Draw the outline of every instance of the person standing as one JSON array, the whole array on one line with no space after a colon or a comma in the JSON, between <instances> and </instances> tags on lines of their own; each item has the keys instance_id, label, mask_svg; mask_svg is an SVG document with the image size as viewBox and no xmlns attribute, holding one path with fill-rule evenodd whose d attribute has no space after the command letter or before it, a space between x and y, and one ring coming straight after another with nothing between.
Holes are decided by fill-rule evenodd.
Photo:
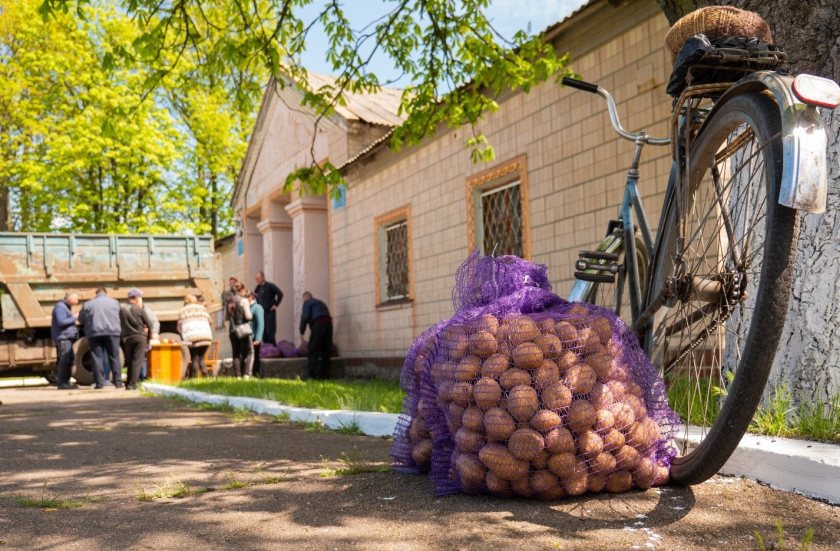
<instances>
[{"instance_id":1,"label":"person standing","mask_svg":"<svg viewBox=\"0 0 840 551\"><path fill-rule=\"evenodd\" d=\"M122 330L121 336L128 372L127 390L135 390L146 351L148 336L154 323L142 305L143 292L136 288L132 288L128 293L129 304L122 307L120 311L120 318Z\"/></svg>"},{"instance_id":2,"label":"person standing","mask_svg":"<svg viewBox=\"0 0 840 551\"><path fill-rule=\"evenodd\" d=\"M319 379L326 379L330 377L331 363L330 356L331 356L333 332L332 323L328 308L324 302L313 297L309 291L303 293L303 305L300 326L300 332L302 339L308 324L310 331L310 337L308 345L308 370L310 378Z\"/></svg>"},{"instance_id":3,"label":"person standing","mask_svg":"<svg viewBox=\"0 0 840 551\"><path fill-rule=\"evenodd\" d=\"M144 310L152 323L149 332L146 352L148 352L150 343L159 341L160 323L156 315L149 305L144 302L141 294L138 298L139 304ZM139 374L139 380L145 380L147 377L147 356L144 352L142 359L142 362Z\"/></svg>"},{"instance_id":4,"label":"person standing","mask_svg":"<svg viewBox=\"0 0 840 551\"><path fill-rule=\"evenodd\" d=\"M190 363L187 373L187 378L194 378L200 373L202 377L207 375L205 357L213 338L209 314L203 305L199 304L196 296L190 294L185 296L184 305L179 312L178 331L183 341L189 343Z\"/></svg>"},{"instance_id":5,"label":"person standing","mask_svg":"<svg viewBox=\"0 0 840 551\"><path fill-rule=\"evenodd\" d=\"M70 383L72 368L75 358L72 344L79 338L79 332L77 326L77 316L72 313L72 307L79 303L77 292L66 292L64 299L56 304L52 311L51 330L51 336L56 348L57 354L56 379L57 388L61 390L73 388Z\"/></svg>"},{"instance_id":6,"label":"person standing","mask_svg":"<svg viewBox=\"0 0 840 551\"><path fill-rule=\"evenodd\" d=\"M85 336L87 337L93 362L93 373L96 390L108 387L122 387L122 382L120 370L119 353L121 329L120 316L120 305L118 301L108 296L105 288L101 287L96 290L96 296L84 304L79 316L80 321L84 328ZM106 356L109 365L118 367L110 369L116 374L113 383L104 376L104 364Z\"/></svg>"},{"instance_id":7,"label":"person standing","mask_svg":"<svg viewBox=\"0 0 840 551\"><path fill-rule=\"evenodd\" d=\"M238 378L245 377L250 379L250 373L253 351L251 325L251 311L245 294L246 290L241 283L237 283L231 296L226 304L226 318L229 324L229 334L231 343L233 359L233 375Z\"/></svg>"},{"instance_id":8,"label":"person standing","mask_svg":"<svg viewBox=\"0 0 840 551\"><path fill-rule=\"evenodd\" d=\"M253 345L253 367L252 372L255 377L261 377L260 348L264 338L265 316L263 307L256 301L256 297L254 293L249 293L249 303L252 316L251 322Z\"/></svg>"},{"instance_id":9,"label":"person standing","mask_svg":"<svg viewBox=\"0 0 840 551\"><path fill-rule=\"evenodd\" d=\"M265 276L263 271L259 271L256 276L257 285L254 291L257 301L264 311L265 317L265 327L262 341L272 344L276 344L276 311L283 299L283 293L279 287L270 282L266 281Z\"/></svg>"}]
</instances>

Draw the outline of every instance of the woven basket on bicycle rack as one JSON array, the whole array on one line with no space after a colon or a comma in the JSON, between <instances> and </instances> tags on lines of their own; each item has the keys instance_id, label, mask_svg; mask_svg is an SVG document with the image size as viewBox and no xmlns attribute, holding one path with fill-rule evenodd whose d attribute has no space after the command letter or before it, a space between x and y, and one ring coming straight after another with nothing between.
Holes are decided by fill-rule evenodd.
<instances>
[{"instance_id":1,"label":"woven basket on bicycle rack","mask_svg":"<svg viewBox=\"0 0 840 551\"><path fill-rule=\"evenodd\" d=\"M732 7L714 6L696 10L679 19L671 28L666 35L665 42L673 57L677 55L685 41L690 37L700 33L705 34L710 40L723 36L733 36L745 38L755 37L765 42L772 43L769 25L756 13Z\"/></svg>"}]
</instances>

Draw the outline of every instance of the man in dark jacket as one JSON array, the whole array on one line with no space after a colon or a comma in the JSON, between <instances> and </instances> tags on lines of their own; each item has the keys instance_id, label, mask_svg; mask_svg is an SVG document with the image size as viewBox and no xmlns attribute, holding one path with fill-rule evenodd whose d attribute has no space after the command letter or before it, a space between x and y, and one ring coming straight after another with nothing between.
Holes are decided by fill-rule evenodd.
<instances>
[{"instance_id":1,"label":"man in dark jacket","mask_svg":"<svg viewBox=\"0 0 840 551\"><path fill-rule=\"evenodd\" d=\"M121 332L120 315L120 306L118 301L108 296L104 287L96 290L96 296L84 304L79 317L89 343L93 364L93 372L96 389L115 386L119 388L122 384L119 356L119 341ZM115 374L114 382L107 380L103 373L104 363L107 354L109 366L118 366L111 369Z\"/></svg>"},{"instance_id":2,"label":"man in dark jacket","mask_svg":"<svg viewBox=\"0 0 840 551\"><path fill-rule=\"evenodd\" d=\"M71 389L70 380L73 365L75 358L72 344L79 338L79 332L77 326L77 316L72 313L72 307L79 303L78 294L74 292L66 292L64 299L56 304L52 311L51 336L57 351L57 359L56 376L58 389Z\"/></svg>"},{"instance_id":3,"label":"man in dark jacket","mask_svg":"<svg viewBox=\"0 0 840 551\"><path fill-rule=\"evenodd\" d=\"M310 337L308 345L308 370L310 378L319 379L329 379L331 367L330 357L332 346L333 331L331 319L328 308L325 303L313 297L308 291L303 294L303 304L300 327L300 332L302 339L308 324L310 328Z\"/></svg>"},{"instance_id":4,"label":"man in dark jacket","mask_svg":"<svg viewBox=\"0 0 840 551\"><path fill-rule=\"evenodd\" d=\"M122 328L121 334L125 358L128 369L128 379L126 385L126 390L135 390L143 363L147 345L147 336L152 330L154 323L142 303L143 292L136 288L132 288L128 293L129 304L121 308L119 315Z\"/></svg>"},{"instance_id":5,"label":"man in dark jacket","mask_svg":"<svg viewBox=\"0 0 840 551\"><path fill-rule=\"evenodd\" d=\"M257 302L263 309L265 316L265 325L263 338L263 342L272 344L276 344L276 311L283 298L283 294L279 287L272 283L265 280L264 272L259 271L256 276L257 287L254 290Z\"/></svg>"}]
</instances>

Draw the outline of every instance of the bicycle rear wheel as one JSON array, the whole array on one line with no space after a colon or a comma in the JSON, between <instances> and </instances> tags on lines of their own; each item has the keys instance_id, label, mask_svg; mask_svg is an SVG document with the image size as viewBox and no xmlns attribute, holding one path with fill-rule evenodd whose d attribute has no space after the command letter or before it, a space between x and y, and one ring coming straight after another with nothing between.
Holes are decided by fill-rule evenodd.
<instances>
[{"instance_id":1,"label":"bicycle rear wheel","mask_svg":"<svg viewBox=\"0 0 840 551\"><path fill-rule=\"evenodd\" d=\"M781 121L778 108L772 100L755 93L735 97L720 107L689 149L689 180L670 204L665 226L660 232L660 248L656 256L649 297L655 297L665 285L674 293L657 313L645 339L645 349L663 373L671 405L683 422L678 456L672 462L671 479L680 484L698 484L714 475L734 451L747 429L762 396L784 323L789 299L798 226L797 211L777 204L782 172Z\"/></svg>"}]
</instances>

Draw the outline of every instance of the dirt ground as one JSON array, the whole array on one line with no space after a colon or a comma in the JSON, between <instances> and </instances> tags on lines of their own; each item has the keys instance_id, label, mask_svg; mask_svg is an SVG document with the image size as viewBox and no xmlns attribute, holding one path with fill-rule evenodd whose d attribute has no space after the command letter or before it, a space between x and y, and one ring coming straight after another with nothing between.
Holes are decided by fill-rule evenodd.
<instances>
[{"instance_id":1,"label":"dirt ground","mask_svg":"<svg viewBox=\"0 0 840 551\"><path fill-rule=\"evenodd\" d=\"M428 478L385 472L354 474L333 472L348 465L337 460L343 454L357 462L353 466L386 465L389 459L389 439L311 431L293 424L197 408L132 392L40 389L0 390L0 549L333 549L388 549L759 549L752 535L757 531L773 543L776 522L783 523L787 549L794 549L810 527L815 531L812 549L840 549L840 508L740 479L719 477L693 488L670 487L620 495L592 495L555 502L544 502L458 495L436 498ZM75 499L76 508L24 507L20 501L26 499ZM182 498L139 499L183 483L194 493Z\"/></svg>"}]
</instances>

